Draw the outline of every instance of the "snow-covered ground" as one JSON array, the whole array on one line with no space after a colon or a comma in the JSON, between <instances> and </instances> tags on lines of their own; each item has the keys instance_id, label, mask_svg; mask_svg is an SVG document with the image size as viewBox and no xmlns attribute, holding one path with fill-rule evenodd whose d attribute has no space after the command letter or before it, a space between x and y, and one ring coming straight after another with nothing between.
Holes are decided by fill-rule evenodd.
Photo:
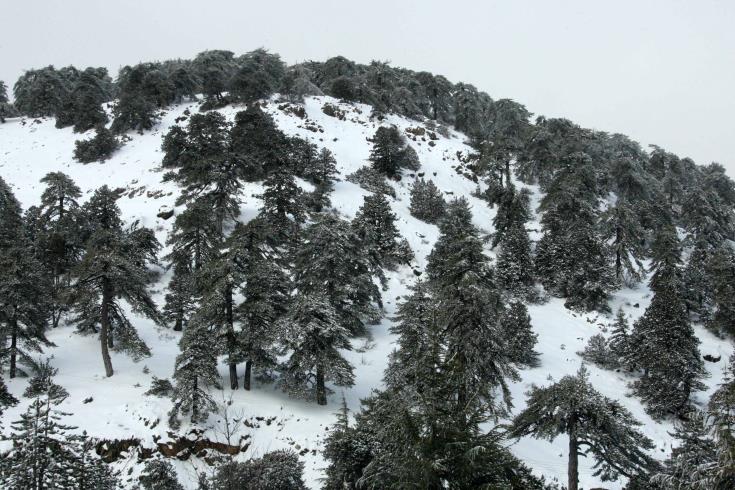
<instances>
[{"instance_id":1,"label":"snow-covered ground","mask_svg":"<svg viewBox=\"0 0 735 490\"><path fill-rule=\"evenodd\" d=\"M197 111L196 103L171 107L154 130L141 135L130 132L131 140L107 162L82 165L73 160L74 141L81 138L70 129L55 129L53 119L11 119L0 127L0 174L11 186L24 208L37 204L44 186L39 181L47 172L62 171L71 176L82 189L85 201L94 189L104 184L127 191L118 203L126 220L153 228L163 244L174 220L157 218L159 211L173 208L178 191L174 183L162 183L160 139L186 110ZM153 355L137 364L122 354L113 353L114 377L105 378L97 339L76 334L73 326L66 325L49 332L49 339L57 345L44 353L59 370L57 381L71 393L60 408L73 414L65 421L101 438L140 438L150 447L157 436L168 441L166 417L171 401L142 395L150 386L152 377L171 378L180 333L156 327L146 319L135 317L135 323ZM342 395L352 409L358 409L360 400L380 385L393 340L388 331L396 304L415 277L409 266L389 275L389 289L384 292L385 318L372 329L373 339L369 345L357 345L347 358L355 365L355 387L348 389L336 388L327 408L292 399L270 385L256 386L251 392L225 390L213 396L224 404L231 399L230 415L245 416L238 435L248 436L251 444L244 458L281 448L291 448L301 453L310 487L318 488L324 464L320 451L326 427L332 423ZM402 130L423 124L393 115L380 122L370 118L370 106L340 103L328 97L314 97L305 100L306 119L302 119L271 101L265 108L287 135L298 135L334 152L342 178L366 164L370 149L369 139L380 124L394 124ZM534 383L541 385L577 371L582 361L577 354L591 336L601 331L610 318L568 311L561 300L552 299L545 304L529 306L541 356L541 367L523 370L521 381L512 385L514 413L523 408L526 390ZM470 151L461 134L452 131L449 137L439 136L431 146L429 137L410 139L422 162L421 172L449 196L465 196L472 205L475 223L484 232L491 233L494 210L471 194L478 185L455 170L461 163L457 156ZM671 423L657 423L647 416L638 400L628 396L626 375L589 366L592 384L603 393L624 403L644 425L642 430L656 442L655 456L664 458L671 448ZM400 230L416 253L415 267L422 268L438 234L437 228L411 217L409 211L409 190L414 177L406 174L401 182L393 183L397 198L391 202ZM552 443L525 438L510 448L539 474L566 481L566 440L563 436ZM718 363L705 363L710 373L707 392L696 395L697 403L704 403L722 378L722 371L733 346L696 326L702 353L721 357ZM347 218L353 218L366 192L356 185L340 179L331 197L333 205ZM642 284L637 290L625 289L616 293L611 304L614 312L620 306L633 320L642 314L650 300L649 290ZM242 194L242 220L248 220L257 213L262 185L245 184ZM603 483L592 476L591 461L583 458L580 464L580 487L621 488L621 482ZM10 389L23 403L5 413L5 427L23 411L29 400L20 398L28 380L20 378L9 382ZM205 468L201 461L175 462L181 478L193 489L196 469ZM222 440L222 416L212 415L209 420L209 438ZM344 119L328 116L321 111L327 101L345 111ZM169 275L163 275L154 297L161 306ZM230 119L245 107L231 106L220 110ZM136 470L133 460L121 463L121 468ZM538 189L531 187L533 203L539 201ZM226 376L226 366L220 366L221 375Z\"/></svg>"}]
</instances>

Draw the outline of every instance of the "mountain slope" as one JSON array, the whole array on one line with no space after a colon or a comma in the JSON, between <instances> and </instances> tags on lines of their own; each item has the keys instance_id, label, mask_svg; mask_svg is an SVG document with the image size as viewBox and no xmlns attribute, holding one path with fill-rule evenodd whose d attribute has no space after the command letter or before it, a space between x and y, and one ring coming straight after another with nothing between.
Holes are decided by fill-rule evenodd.
<instances>
[{"instance_id":1,"label":"mountain slope","mask_svg":"<svg viewBox=\"0 0 735 490\"><path fill-rule=\"evenodd\" d=\"M105 163L80 164L71 159L75 140L80 137L69 129L55 129L53 120L12 119L0 127L0 174L8 182L25 209L38 203L43 187L38 181L49 171L64 171L79 185L86 200L94 189L104 184L126 190L119 202L125 220L153 228L163 244L174 220L158 217L158 212L173 209L179 191L175 184L162 182L160 139L184 112L199 110L195 103L172 106L154 130L141 135L133 132L124 147ZM44 353L60 371L56 381L71 393L60 408L73 414L67 421L97 437L109 439L139 438L150 447L159 438L168 439L166 415L171 405L169 399L144 396L153 376L170 379L178 349L179 333L157 327L147 320L133 315L141 335L151 348L152 357L136 364L127 357L113 352L116 375L105 379L96 338L77 335L73 326L65 325L49 333L49 339L58 346ZM342 394L352 410L359 408L359 400L379 386L393 341L388 331L397 301L416 277L410 266L388 274L388 288L383 294L385 313L383 320L372 328L373 340L345 355L355 366L355 386L350 389L336 388L327 408L292 399L269 385L257 385L252 392L224 390L213 397L224 405L231 398L230 417L243 415L238 436L247 436L250 444L246 457L289 446L302 454L309 484L316 489L324 464L319 451L326 427L330 425ZM329 97L311 97L304 102L305 119L288 105L270 101L264 108L287 135L297 135L330 149L336 157L340 178L331 197L334 207L348 219L353 218L367 192L344 178L366 164L371 145L368 141L379 125L393 124L410 137L406 130L423 124L395 115L379 121L370 118L371 107L360 104L344 104ZM578 371L581 361L576 352L610 320L595 314L578 314L565 309L562 300L552 298L546 304L529 306L541 356L541 367L521 371L522 380L511 386L516 413L523 405L525 392L532 383L541 384ZM475 224L485 233L491 232L494 210L472 195L478 184L461 173L461 156L471 151L463 134L451 131L447 137L409 139L422 162L420 172L432 179L447 196L464 196L471 202ZM626 395L627 376L590 366L591 382L604 394L620 400L644 424L643 431L656 442L655 456L663 458L671 448L670 423L658 424L645 414L639 401ZM421 270L438 235L437 227L413 218L408 211L410 186L415 177L405 172L403 180L391 183L397 195L391 203L400 230L416 254L414 269ZM511 449L538 473L564 481L566 473L566 440L561 438L552 443L524 438ZM706 382L710 390L695 397L702 404L719 382L732 346L696 325L702 353L721 357L719 363L706 363L711 376ZM650 300L648 288L642 285L636 290L623 289L615 294L611 305L614 311L619 306L634 319L641 315ZM241 221L254 217L260 205L261 184L245 183L242 192ZM580 485L585 487L602 485L592 474L591 461L581 460ZM195 461L177 462L181 479L195 485ZM209 417L209 438L224 441L222 416ZM21 377L8 383L13 394L20 398L27 381ZM169 274L164 274L157 286L156 300L161 306ZM25 399L21 405L7 411L4 422L16 419L28 403ZM322 109L328 103L344 112L344 117L328 116ZM220 111L230 120L243 106L229 106ZM541 195L535 187L530 187L534 210ZM539 229L537 215L528 227ZM138 469L128 462L120 462L120 467ZM220 364L220 374L226 376L226 365ZM619 481L604 486L619 489Z\"/></svg>"}]
</instances>

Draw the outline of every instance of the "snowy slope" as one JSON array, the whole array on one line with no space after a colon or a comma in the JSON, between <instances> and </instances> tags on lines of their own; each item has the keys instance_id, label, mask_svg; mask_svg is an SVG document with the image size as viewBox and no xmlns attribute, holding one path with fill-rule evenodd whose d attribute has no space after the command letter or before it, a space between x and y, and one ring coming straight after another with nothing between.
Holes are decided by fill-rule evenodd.
<instances>
[{"instance_id":1,"label":"snowy slope","mask_svg":"<svg viewBox=\"0 0 735 490\"><path fill-rule=\"evenodd\" d=\"M80 138L69 129L55 129L53 120L12 119L0 127L0 174L11 186L24 208L38 203L43 187L38 181L49 171L64 171L82 188L85 201L97 186L127 189L119 203L125 219L153 228L163 244L173 221L156 217L159 211L172 208L179 191L173 183L162 183L160 139L187 109L197 111L197 104L183 104L170 109L155 130L142 134L130 133L131 140L107 162L82 165L71 159L75 140ZM112 438L140 437L149 447L157 436L168 440L166 418L171 403L166 399L143 396L153 376L169 378L172 374L179 333L155 327L149 320L135 317L135 324L152 351L152 357L136 364L124 355L113 353L114 377L105 378L97 340L76 334L72 326L62 326L48 334L56 346L45 353L59 370L57 381L71 393L61 408L74 414L67 421L97 437ZM384 293L385 319L373 329L373 343L359 346L347 356L356 368L354 389L336 389L326 408L292 399L270 386L256 386L252 392L225 390L214 397L223 403L231 398L230 414L245 416L239 436L248 436L251 445L244 458L287 446L301 452L309 484L318 489L324 463L319 453L325 428L333 422L337 404L343 393L351 409L379 385L393 341L388 331L397 300L416 277L409 266L389 275L389 289ZM365 164L371 147L367 140L380 124L394 124L402 130L422 124L393 115L381 122L371 119L369 106L342 104L328 97L315 97L305 101L306 120L270 101L265 108L285 133L300 136L334 152L342 179ZM540 367L522 371L522 381L511 385L516 412L523 407L524 393L532 383L544 384L577 371L582 361L576 353L610 319L569 312L557 298L542 305L531 305L529 309L539 340L537 350L542 353ZM439 136L433 146L420 138L410 141L422 161L421 171L449 196L465 196L473 207L475 225L489 233L495 211L471 194L478 185L456 171L459 153L468 153L463 135L454 132L447 138ZM656 442L655 456L662 458L671 450L670 424L657 424L647 416L638 400L628 397L626 375L590 367L591 381L603 394L621 400L644 425L643 431ZM398 197L391 202L400 230L416 254L415 267L422 268L438 234L437 228L411 217L408 210L410 185L414 178L408 175L393 185ZM526 438L511 446L512 451L546 478L566 479L566 439L562 437L551 443ZM706 363L712 375L707 381L710 390L696 398L702 404L721 379L721 371L733 347L698 327L702 353L722 357L718 363ZM333 205L347 218L353 217L367 192L349 182L340 179L331 197ZM646 286L617 292L613 300L613 310L620 306L635 319L642 314L650 299ZM246 184L242 193L242 220L251 219L259 207L260 184ZM619 481L602 485L592 474L590 460L580 461L580 485L620 488ZM196 465L202 470L202 462L176 462L180 477L193 487ZM209 438L223 441L221 417L212 415L209 420ZM327 101L345 111L344 119L328 116L321 111ZM27 380L18 378L9 383L11 391L20 399ZM23 398L21 406L8 410L4 421L15 420L28 402ZM168 276L164 275L157 287L156 300L161 305ZM231 119L242 107L233 106L220 111ZM538 189L531 187L533 204L539 199ZM135 470L133 460L120 465ZM220 366L223 377L227 367ZM539 228L536 221L529 228Z\"/></svg>"}]
</instances>

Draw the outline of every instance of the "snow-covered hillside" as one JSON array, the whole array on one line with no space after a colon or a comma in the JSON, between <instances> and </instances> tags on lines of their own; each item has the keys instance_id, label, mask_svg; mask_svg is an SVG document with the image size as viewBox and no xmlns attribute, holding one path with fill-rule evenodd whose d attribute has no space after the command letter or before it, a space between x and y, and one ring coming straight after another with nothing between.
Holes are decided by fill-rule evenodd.
<instances>
[{"instance_id":1,"label":"snow-covered hillside","mask_svg":"<svg viewBox=\"0 0 735 490\"><path fill-rule=\"evenodd\" d=\"M153 229L163 244L174 220L157 217L158 213L173 208L179 190L174 183L162 183L160 139L184 112L199 110L195 103L171 107L154 130L142 135L132 132L126 145L105 163L79 164L71 158L75 140L80 138L69 129L55 129L54 120L11 119L0 127L0 175L10 184L24 208L37 204L44 186L38 181L48 172L61 170L77 182L87 199L94 189L104 184L126 190L118 203L127 222L136 220ZM168 438L166 420L170 400L143 395L154 377L171 378L180 333L156 327L146 319L133 317L140 333L151 349L153 356L138 363L121 354L113 353L116 375L106 379L96 338L77 335L73 326L65 325L50 332L48 338L59 347L45 351L59 371L56 381L70 392L60 409L71 413L66 422L95 436L109 439L138 437L151 446L157 437ZM478 185L456 169L462 165L459 156L470 152L463 135L452 131L449 137L414 137L405 129L420 127L421 123L392 115L381 121L370 118L370 106L341 103L326 96L306 99L304 119L285 105L272 101L264 107L285 133L302 137L334 152L341 175L331 199L338 211L351 220L367 192L343 178L366 164L370 149L369 139L379 125L394 124L405 133L421 159L421 173L432 179L447 196L465 196L472 205L475 223L483 232L490 233L495 211L471 195ZM244 415L240 434L249 438L250 446L243 458L281 448L291 448L299 452L306 464L306 477L311 486L318 489L324 463L320 451L326 427L332 423L342 394L352 409L359 407L359 400L379 386L393 340L388 332L396 304L416 276L409 266L389 275L389 289L384 292L385 314L381 323L372 328L373 340L346 354L355 367L355 386L350 389L336 388L327 408L293 399L269 385L257 386L251 392L224 390L213 397L224 404L231 398L230 415ZM525 392L532 383L541 384L577 371L582 361L577 354L591 336L600 332L610 319L594 314L572 313L564 307L562 300L552 299L545 304L529 306L541 356L541 367L522 370L522 381L511 385L516 413L524 405ZM626 375L589 366L591 381L603 394L621 401L644 424L643 431L656 442L655 456L662 458L671 450L670 424L658 424L646 415L639 401L628 396ZM415 268L422 269L439 232L436 227L413 218L409 212L409 189L415 177L406 173L401 181L392 183L398 197L391 202L400 230L416 254ZM566 481L566 437L551 443L530 439L521 440L510 449L539 474ZM702 353L721 357L718 363L707 363L709 391L695 396L703 404L718 382L733 347L696 325ZM616 292L611 305L614 311L620 306L634 319L641 315L651 298L647 287ZM244 184L242 196L242 221L253 217L260 206L258 184ZM10 389L23 403L7 411L3 422L17 419L29 401L21 396L28 380L21 378L9 381ZM592 476L591 461L581 459L580 487L620 488L620 482L602 484ZM180 477L194 487L196 461L176 462ZM222 439L221 417L212 414L209 420L210 439ZM344 118L328 116L321 109L326 102L344 110ZM169 275L164 273L154 296L161 305ZM220 111L230 119L245 107L229 106ZM531 188L533 205L539 200L538 189ZM536 219L529 228L539 228ZM220 374L227 375L224 363Z\"/></svg>"}]
</instances>

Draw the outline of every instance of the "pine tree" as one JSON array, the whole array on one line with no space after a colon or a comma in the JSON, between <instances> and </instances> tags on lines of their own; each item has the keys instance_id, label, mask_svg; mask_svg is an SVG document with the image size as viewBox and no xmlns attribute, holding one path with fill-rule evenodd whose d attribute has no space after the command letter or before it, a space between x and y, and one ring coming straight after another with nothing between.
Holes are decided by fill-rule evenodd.
<instances>
[{"instance_id":1,"label":"pine tree","mask_svg":"<svg viewBox=\"0 0 735 490\"><path fill-rule=\"evenodd\" d=\"M294 275L295 285L300 294L324 294L338 315L340 325L346 328L353 335L364 335L367 331L366 323L376 321L379 317L379 311L376 305L382 308L380 291L373 281L372 273L373 269L368 257L348 223L333 213L322 213L302 232L302 242L296 252L294 263Z\"/></svg>"},{"instance_id":2,"label":"pine tree","mask_svg":"<svg viewBox=\"0 0 735 490\"><path fill-rule=\"evenodd\" d=\"M118 134L131 130L142 132L153 128L159 117L156 112L156 102L145 90L146 75L153 68L148 64L139 64L135 66L125 66L119 72L117 80L118 94L118 99L113 109L114 119L110 129Z\"/></svg>"},{"instance_id":3,"label":"pine tree","mask_svg":"<svg viewBox=\"0 0 735 490\"><path fill-rule=\"evenodd\" d=\"M31 398L39 397L44 395L51 399L52 403L59 404L70 395L68 391L61 386L54 383L52 378L58 373L58 369L52 367L48 358L43 363L39 364L33 377L29 380L29 384L23 394L24 397Z\"/></svg>"},{"instance_id":4,"label":"pine tree","mask_svg":"<svg viewBox=\"0 0 735 490\"><path fill-rule=\"evenodd\" d=\"M1 473L0 478L3 488L22 490L28 489L39 490L50 488L76 488L71 475L75 457L72 445L69 441L69 431L75 428L61 424L62 416L70 415L56 409L50 397L39 397L34 400L20 419L12 423L12 431L9 437L13 444L12 448L0 464Z\"/></svg>"},{"instance_id":5,"label":"pine tree","mask_svg":"<svg viewBox=\"0 0 735 490\"><path fill-rule=\"evenodd\" d=\"M538 337L533 331L531 320L526 307L521 301L513 301L508 306L503 313L500 321L506 341L506 347L509 353L510 358L516 365L524 367L536 367L540 365L539 356L540 354L534 350Z\"/></svg>"},{"instance_id":6,"label":"pine tree","mask_svg":"<svg viewBox=\"0 0 735 490\"><path fill-rule=\"evenodd\" d=\"M326 405L328 390L325 383L329 380L338 386L352 386L354 382L353 367L342 355L338 349L351 350L349 338L350 331L342 325L338 316L333 307L321 293L301 293L294 301L287 315L283 320L283 343L290 354L282 367L282 377L278 383L290 395L315 400L320 405Z\"/></svg>"},{"instance_id":7,"label":"pine tree","mask_svg":"<svg viewBox=\"0 0 735 490\"><path fill-rule=\"evenodd\" d=\"M425 181L423 178L416 180L411 188L410 201L410 212L412 216L428 223L437 224L444 215L446 211L446 203L441 192L436 186L432 180Z\"/></svg>"},{"instance_id":8,"label":"pine tree","mask_svg":"<svg viewBox=\"0 0 735 490\"><path fill-rule=\"evenodd\" d=\"M52 65L44 68L26 71L16 82L14 86L14 94L15 106L22 114L32 117L54 116L62 106L63 101L67 96L70 87L60 70L56 70Z\"/></svg>"},{"instance_id":9,"label":"pine tree","mask_svg":"<svg viewBox=\"0 0 735 490\"><path fill-rule=\"evenodd\" d=\"M628 321L621 307L617 312L615 320L611 326L611 334L608 343L610 351L615 357L619 363L625 365L626 360L630 358L634 346L630 342L630 335Z\"/></svg>"},{"instance_id":10,"label":"pine tree","mask_svg":"<svg viewBox=\"0 0 735 490\"><path fill-rule=\"evenodd\" d=\"M84 207L85 216L90 224L90 235L85 244L86 253L79 264L75 267L72 274L75 278L73 298L76 315L75 321L80 331L87 333L99 333L101 349L106 376L113 376L113 370L109 350L112 346L129 354L135 359L149 355L149 350L126 315L118 299L124 299L137 312L157 322L161 321L148 287L156 277L148 268L149 263L157 263L156 255L160 245L151 230L137 227L137 222L124 229L116 201L119 196L105 185L96 191Z\"/></svg>"},{"instance_id":11,"label":"pine tree","mask_svg":"<svg viewBox=\"0 0 735 490\"><path fill-rule=\"evenodd\" d=\"M322 148L318 153L312 163L302 171L305 178L314 184L315 188L310 197L313 209L317 212L321 212L332 205L329 196L334 189L334 183L339 172L336 167L336 159L330 150L326 148Z\"/></svg>"},{"instance_id":12,"label":"pine tree","mask_svg":"<svg viewBox=\"0 0 735 490\"><path fill-rule=\"evenodd\" d=\"M75 132L84 132L107 123L107 115L100 105L108 99L110 94L105 90L105 79L109 80L106 70L99 74L96 69L88 68L81 73L62 104L57 114L56 127L58 128L73 125Z\"/></svg>"},{"instance_id":13,"label":"pine tree","mask_svg":"<svg viewBox=\"0 0 735 490\"><path fill-rule=\"evenodd\" d=\"M4 81L0 80L0 124L6 122L5 116L6 118L8 111L7 106L9 102L7 91L7 87Z\"/></svg>"},{"instance_id":14,"label":"pine tree","mask_svg":"<svg viewBox=\"0 0 735 490\"><path fill-rule=\"evenodd\" d=\"M711 278L713 293L713 297L715 309L711 319L708 323L708 326L715 331L724 332L730 335L735 335L735 253L728 247L722 247L714 253L709 262L708 269Z\"/></svg>"},{"instance_id":15,"label":"pine tree","mask_svg":"<svg viewBox=\"0 0 735 490\"><path fill-rule=\"evenodd\" d=\"M244 55L238 59L239 68L229 81L230 94L238 100L247 103L252 103L260 99L267 97L279 89L285 74L285 66L278 55L269 53L263 49L258 49Z\"/></svg>"},{"instance_id":16,"label":"pine tree","mask_svg":"<svg viewBox=\"0 0 735 490\"><path fill-rule=\"evenodd\" d=\"M176 472L171 463L165 460L153 459L146 462L143 471L138 479L140 484L144 490L184 490L183 486L177 480Z\"/></svg>"},{"instance_id":17,"label":"pine tree","mask_svg":"<svg viewBox=\"0 0 735 490\"><path fill-rule=\"evenodd\" d=\"M657 464L646 452L654 447L653 442L636 429L643 424L633 418L632 414L618 402L603 396L595 390L589 381L587 370L583 366L576 376L566 376L550 386L542 388L534 386L528 394L527 407L514 418L510 430L510 436L518 438L529 435L552 441L562 434L567 434L569 441L568 480L567 489L578 490L578 457L591 454L595 460L595 476L599 476L603 481L616 480L620 474L629 478L650 471Z\"/></svg>"},{"instance_id":18,"label":"pine tree","mask_svg":"<svg viewBox=\"0 0 735 490\"><path fill-rule=\"evenodd\" d=\"M534 276L534 267L530 241L527 232L522 224L515 224L506 230L500 243L501 248L497 256L496 275L499 287L516 297L529 299L533 298Z\"/></svg>"},{"instance_id":19,"label":"pine tree","mask_svg":"<svg viewBox=\"0 0 735 490\"><path fill-rule=\"evenodd\" d=\"M288 450L279 450L266 453L261 457L250 459L244 462L230 462L220 465L217 469L210 483L212 489L263 490L307 490L303 480L304 464L299 459L295 452Z\"/></svg>"},{"instance_id":20,"label":"pine tree","mask_svg":"<svg viewBox=\"0 0 735 490\"><path fill-rule=\"evenodd\" d=\"M243 282L243 271L238 249L231 247L231 243L226 242L218 249L214 258L197 272L197 282L203 293L196 312L197 322L206 325L212 336L211 342L216 343L221 353L225 355L229 370L230 384L231 389L238 389L237 365L241 359L240 349L235 324L235 302L234 295L239 284Z\"/></svg>"},{"instance_id":21,"label":"pine tree","mask_svg":"<svg viewBox=\"0 0 735 490\"><path fill-rule=\"evenodd\" d=\"M484 255L482 242L477 229L472 223L472 215L466 200L461 198L450 203L446 216L440 225L441 234L428 258L427 270L430 287L435 295L440 313L439 321L445 330L446 357L452 360L445 374L455 394L458 413L465 411L468 403L478 404L482 413L502 412L504 408L495 404L497 390L501 394L506 406L510 406L510 397L506 379L517 379L517 373L507 345L500 322L502 307L489 264L489 259Z\"/></svg>"},{"instance_id":22,"label":"pine tree","mask_svg":"<svg viewBox=\"0 0 735 490\"><path fill-rule=\"evenodd\" d=\"M686 413L691 393L705 388L701 380L706 374L698 347L699 341L695 335L686 312L681 293L679 244L674 229L664 229L659 233L653 246L654 256L652 263L654 270L650 283L654 296L644 314L634 325L630 341L634 347L626 359L626 364L635 366L643 371L643 376L633 384L635 393L640 396L653 416L662 417L669 413L679 414Z\"/></svg>"},{"instance_id":23,"label":"pine tree","mask_svg":"<svg viewBox=\"0 0 735 490\"><path fill-rule=\"evenodd\" d=\"M270 379L270 373L277 365L276 339L278 331L276 326L278 321L286 312L291 290L290 280L284 269L283 258L279 252L269 247L264 236L266 227L260 219L256 218L244 225L238 225L230 238L231 246L237 247L240 251L239 263L243 270L244 284L239 285L243 300L236 308L235 314L241 325L239 348L246 367L243 379L243 388L250 391L253 370L255 369L261 379Z\"/></svg>"},{"instance_id":24,"label":"pine tree","mask_svg":"<svg viewBox=\"0 0 735 490\"><path fill-rule=\"evenodd\" d=\"M243 179L247 181L260 181L276 169L290 166L289 153L291 145L283 132L278 129L272 117L263 112L259 104L253 104L244 111L238 112L235 117L235 123L230 134L231 138L231 147L236 159L241 167Z\"/></svg>"},{"instance_id":25,"label":"pine tree","mask_svg":"<svg viewBox=\"0 0 735 490\"><path fill-rule=\"evenodd\" d=\"M642 228L632 206L622 198L619 198L615 205L607 210L600 218L603 229L603 238L611 242L615 260L615 273L617 281L622 282L625 278L634 284L641 279L643 270L642 260L643 256L642 242L643 232Z\"/></svg>"},{"instance_id":26,"label":"pine tree","mask_svg":"<svg viewBox=\"0 0 735 490\"><path fill-rule=\"evenodd\" d=\"M384 195L380 194L372 195L366 195L352 222L352 227L360 242L364 245L374 262L375 275L382 275L381 268L395 269L398 265L407 263L414 257L406 240L402 238L395 224L397 219Z\"/></svg>"},{"instance_id":27,"label":"pine tree","mask_svg":"<svg viewBox=\"0 0 735 490\"><path fill-rule=\"evenodd\" d=\"M52 283L52 327L57 327L63 314L68 310L63 292L70 282L70 270L81 258L83 242L83 215L78 200L81 196L81 190L68 175L61 172L51 172L42 178L40 182L47 185L41 196L38 225L42 229L36 239L43 251L41 258L48 269Z\"/></svg>"},{"instance_id":28,"label":"pine tree","mask_svg":"<svg viewBox=\"0 0 735 490\"><path fill-rule=\"evenodd\" d=\"M0 177L0 333L4 339L0 353L0 360L8 363L10 379L16 377L18 362L31 367L35 365L31 352L41 353L43 347L53 345L45 338L45 330L48 324L50 308L48 296L51 287L44 274L42 265L35 256L32 244L26 239L20 205L7 184Z\"/></svg>"},{"instance_id":29,"label":"pine tree","mask_svg":"<svg viewBox=\"0 0 735 490\"><path fill-rule=\"evenodd\" d=\"M1 376L0 379L0 420L6 408L14 406L18 404L18 400L9 392L7 386ZM2 428L1 424L0 428Z\"/></svg>"},{"instance_id":30,"label":"pine tree","mask_svg":"<svg viewBox=\"0 0 735 490\"><path fill-rule=\"evenodd\" d=\"M277 247L285 246L287 249L291 249L297 240L300 226L305 220L302 189L296 184L294 177L288 170L282 168L273 171L263 184L265 189L262 195L263 205L260 209L259 218L263 220L269 230L272 244Z\"/></svg>"},{"instance_id":31,"label":"pine tree","mask_svg":"<svg viewBox=\"0 0 735 490\"><path fill-rule=\"evenodd\" d=\"M175 388L172 397L174 406L170 414L169 424L173 427L178 425L177 417L179 413L190 414L191 422L195 424L206 420L208 414L214 410L216 404L207 391L209 386L219 387L219 375L217 371L217 346L212 340L215 333L207 322L201 322L198 315L194 315L186 329L179 343L180 353L176 359L174 374Z\"/></svg>"},{"instance_id":32,"label":"pine tree","mask_svg":"<svg viewBox=\"0 0 735 490\"><path fill-rule=\"evenodd\" d=\"M501 194L498 199L498 209L493 221L494 234L491 244L493 248L503 241L505 233L514 227L519 226L524 226L529 221L531 216L530 205L530 192L524 188L518 192L513 185L509 184L506 188L503 188Z\"/></svg>"},{"instance_id":33,"label":"pine tree","mask_svg":"<svg viewBox=\"0 0 735 490\"><path fill-rule=\"evenodd\" d=\"M373 168L377 171L391 178L397 177L403 168L416 171L419 168L420 164L414 150L408 144L396 127L379 127L373 137L373 146L369 158Z\"/></svg>"},{"instance_id":34,"label":"pine tree","mask_svg":"<svg viewBox=\"0 0 735 490\"><path fill-rule=\"evenodd\" d=\"M75 142L74 158L83 163L88 163L107 160L121 145L120 141L116 138L112 132L103 126L97 126L94 138L87 140L79 140Z\"/></svg>"},{"instance_id":35,"label":"pine tree","mask_svg":"<svg viewBox=\"0 0 735 490\"><path fill-rule=\"evenodd\" d=\"M73 488L76 490L117 490L123 486L117 473L110 468L106 463L95 454L97 441L88 436L87 432L83 431L81 435L74 435L69 437L69 441L73 448L75 454L71 462L71 467L70 472L72 484L69 488Z\"/></svg>"},{"instance_id":36,"label":"pine tree","mask_svg":"<svg viewBox=\"0 0 735 490\"><path fill-rule=\"evenodd\" d=\"M220 237L214 217L205 202L199 200L190 203L182 213L177 216L166 244L171 247L171 251L165 258L173 269L173 276L168 286L169 291L165 297L166 303L163 310L164 318L173 324L176 331L182 330L192 313L200 293L196 280L197 272L215 256Z\"/></svg>"}]
</instances>

